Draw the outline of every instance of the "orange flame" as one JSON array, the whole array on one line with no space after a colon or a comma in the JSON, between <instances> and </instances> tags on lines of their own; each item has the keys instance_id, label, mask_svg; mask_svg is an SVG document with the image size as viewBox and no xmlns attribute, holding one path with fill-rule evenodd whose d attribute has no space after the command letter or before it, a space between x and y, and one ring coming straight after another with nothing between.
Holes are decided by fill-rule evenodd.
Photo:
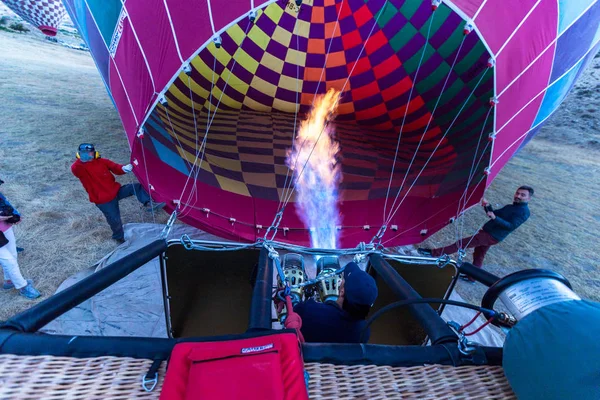
<instances>
[{"instance_id":1,"label":"orange flame","mask_svg":"<svg viewBox=\"0 0 600 400\"><path fill-rule=\"evenodd\" d=\"M296 209L305 224L311 231L311 240L313 247L328 248L336 248L338 232L336 227L339 223L339 214L337 204L337 190L341 178L340 167L337 162L336 157L339 151L339 145L334 139L335 130L329 122L334 119L340 98L340 92L331 88L326 94L316 98L313 106L306 120L301 123L294 147L288 154L288 165L294 172L297 195Z\"/></svg>"}]
</instances>

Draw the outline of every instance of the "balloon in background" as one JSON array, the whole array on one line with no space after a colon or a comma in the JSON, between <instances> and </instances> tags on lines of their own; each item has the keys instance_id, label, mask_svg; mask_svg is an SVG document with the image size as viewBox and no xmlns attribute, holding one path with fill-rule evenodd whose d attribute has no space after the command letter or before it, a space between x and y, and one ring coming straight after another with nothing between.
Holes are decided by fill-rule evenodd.
<instances>
[{"instance_id":1,"label":"balloon in background","mask_svg":"<svg viewBox=\"0 0 600 400\"><path fill-rule=\"evenodd\" d=\"M56 36L58 29L66 14L65 8L60 0L2 0L10 9L26 21L37 28L46 35L51 37Z\"/></svg>"}]
</instances>

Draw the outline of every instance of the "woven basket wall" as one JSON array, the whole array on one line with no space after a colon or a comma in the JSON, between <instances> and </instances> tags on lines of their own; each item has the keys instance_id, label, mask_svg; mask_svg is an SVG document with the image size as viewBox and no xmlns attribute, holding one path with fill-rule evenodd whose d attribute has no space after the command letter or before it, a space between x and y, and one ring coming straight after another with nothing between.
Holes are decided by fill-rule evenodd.
<instances>
[{"instance_id":1,"label":"woven basket wall","mask_svg":"<svg viewBox=\"0 0 600 400\"><path fill-rule=\"evenodd\" d=\"M328 364L308 363L306 369L310 375L309 393L311 399L333 400L342 399L419 399L516 399L500 367L490 366L476 366L455 367L434 365L421 367L400 368L369 366L337 366ZM152 360L141 360L129 358L105 357L82 359L64 357L0 355L0 399L36 400L41 399L63 400L70 399L158 399L164 378L166 363L161 364L158 386L150 394L142 389L141 380L152 364Z\"/></svg>"}]
</instances>

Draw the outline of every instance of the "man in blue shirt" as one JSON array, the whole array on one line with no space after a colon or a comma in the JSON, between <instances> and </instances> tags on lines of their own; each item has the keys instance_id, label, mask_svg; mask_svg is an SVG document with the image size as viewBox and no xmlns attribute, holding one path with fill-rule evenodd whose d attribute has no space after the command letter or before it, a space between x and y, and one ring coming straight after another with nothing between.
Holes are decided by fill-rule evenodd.
<instances>
[{"instance_id":1,"label":"man in blue shirt","mask_svg":"<svg viewBox=\"0 0 600 400\"><path fill-rule=\"evenodd\" d=\"M473 236L464 238L457 242L451 245L439 248L431 249L419 249L419 253L438 257L444 254L452 254L456 252L461 248L474 248L473 259L473 265L482 269L484 258L490 247L497 244L503 240L529 218L530 214L528 203L534 193L534 189L528 186L521 186L517 190L514 196L512 204L505 206L498 210L493 210L487 201L483 200L482 204L487 215L490 219L482 228L478 233ZM472 278L468 277L469 281L474 282Z\"/></svg>"},{"instance_id":2,"label":"man in blue shirt","mask_svg":"<svg viewBox=\"0 0 600 400\"><path fill-rule=\"evenodd\" d=\"M361 334L366 324L365 319L377 297L378 292L375 280L368 274L360 269L356 263L350 262L344 269L343 278L339 288L339 293L337 300L320 303L310 299L295 306L294 310L302 319L302 325L301 332L307 342L332 343L361 343ZM367 342L369 338L369 330L364 335L363 342Z\"/></svg>"}]
</instances>

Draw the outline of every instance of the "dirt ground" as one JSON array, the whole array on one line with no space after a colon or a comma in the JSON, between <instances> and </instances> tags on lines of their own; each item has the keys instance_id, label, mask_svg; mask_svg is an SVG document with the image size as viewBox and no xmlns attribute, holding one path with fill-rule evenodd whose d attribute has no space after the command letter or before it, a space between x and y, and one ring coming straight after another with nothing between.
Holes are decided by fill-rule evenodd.
<instances>
[{"instance_id":1,"label":"dirt ground","mask_svg":"<svg viewBox=\"0 0 600 400\"><path fill-rule=\"evenodd\" d=\"M97 261L117 245L110 240L110 231L101 213L91 204L77 179L71 175L70 168L78 143L93 142L104 156L122 163L129 161L129 148L118 116L89 54L45 41L34 35L17 34L0 31L0 88L4 108L0 115L0 176L5 182L1 190L23 214L23 221L16 229L17 241L26 251L18 256L24 276L33 279L45 298L51 295L63 280ZM572 283L576 292L589 299L600 300L600 260L598 238L600 230L600 116L597 110L600 105L600 59L596 58L565 103L537 137L507 165L485 195L492 203L507 204L517 186L525 183L535 187L536 195L531 204L532 216L528 222L501 244L491 249L486 259L486 268L500 276L524 268L547 268L564 274ZM0 321L28 307L33 303L11 291L0 293ZM121 202L123 222L151 222L151 217L132 199ZM471 234L486 220L480 209L473 209L466 214L464 232ZM484 292L484 286L460 282L458 292L471 301L478 302ZM428 245L445 244L455 239L454 225L430 238ZM157 222L164 223L168 216L162 212ZM120 178L121 183L132 182L128 175Z\"/></svg>"}]
</instances>

